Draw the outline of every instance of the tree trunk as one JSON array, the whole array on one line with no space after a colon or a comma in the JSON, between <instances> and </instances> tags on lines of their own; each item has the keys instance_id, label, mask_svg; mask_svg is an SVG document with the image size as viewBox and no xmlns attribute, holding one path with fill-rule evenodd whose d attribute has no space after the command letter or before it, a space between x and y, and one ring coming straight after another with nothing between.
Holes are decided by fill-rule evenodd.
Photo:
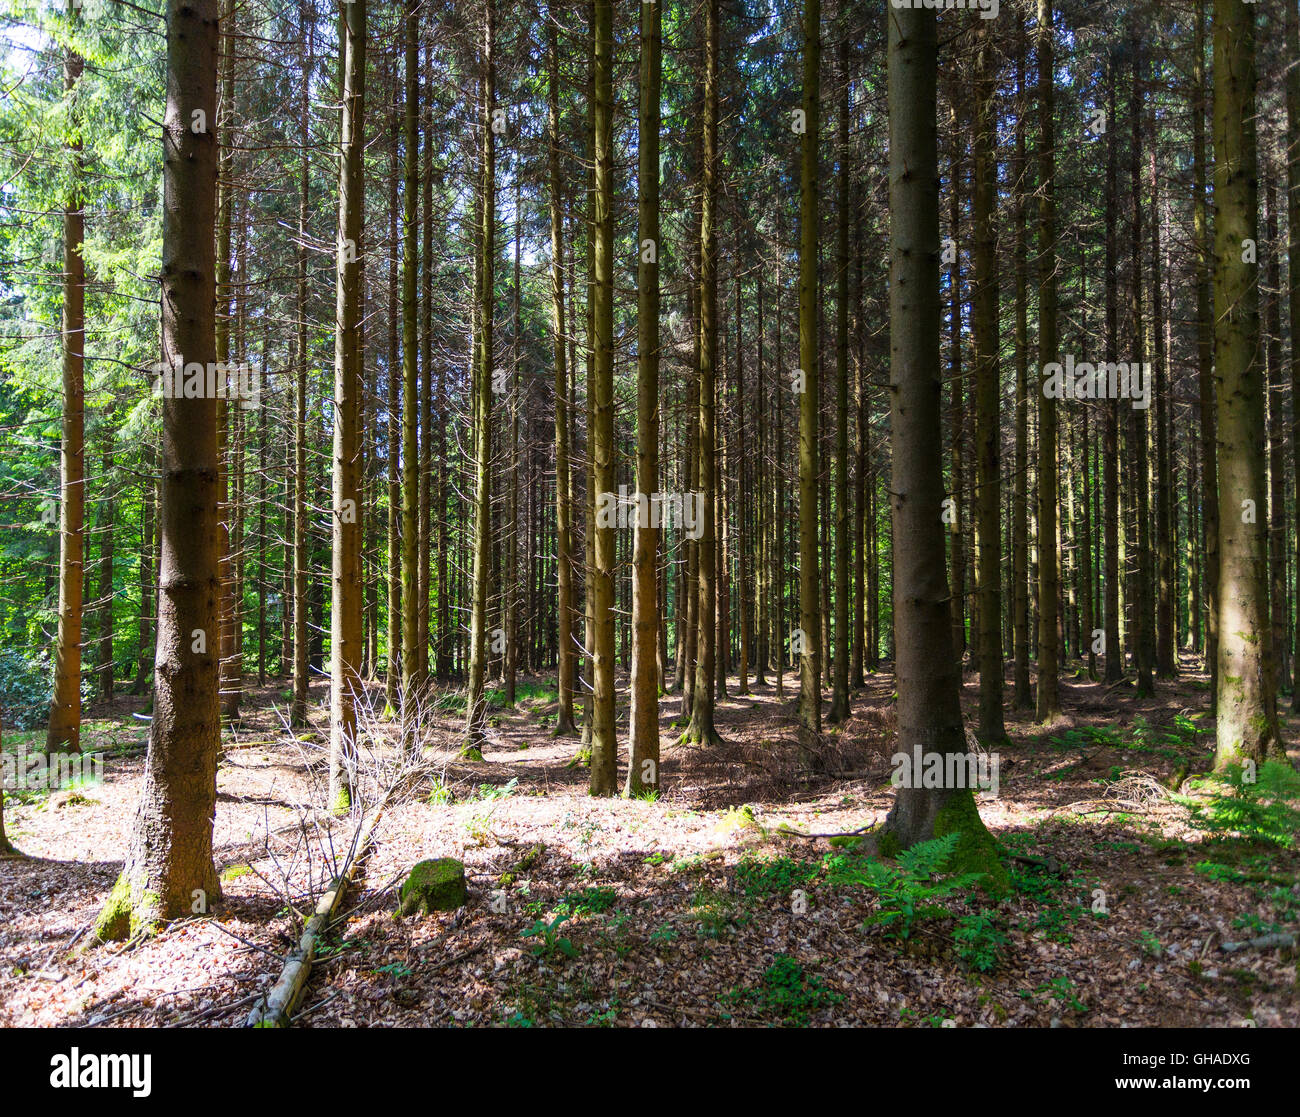
<instances>
[{"instance_id":1,"label":"tree trunk","mask_svg":"<svg viewBox=\"0 0 1300 1117\"><path fill-rule=\"evenodd\" d=\"M136 813L124 868L95 925L100 940L124 939L163 921L206 910L221 894L211 852L220 739L219 680L218 457L216 400L209 398L164 398L160 524L163 538L154 703L141 803ZM165 365L215 362L216 77L220 22L216 0L169 0L167 11L167 102L164 128L162 304L162 351ZM205 125L197 131L196 109Z\"/></svg>"},{"instance_id":2,"label":"tree trunk","mask_svg":"<svg viewBox=\"0 0 1300 1117\"><path fill-rule=\"evenodd\" d=\"M1279 736L1271 648L1265 634L1270 631L1267 574L1265 431L1265 386L1259 361L1259 305L1257 265L1245 245L1257 243L1257 165L1255 95L1256 83L1254 9L1242 0L1215 0L1213 17L1215 258L1214 263L1214 364L1217 396L1220 496L1225 515L1220 520L1219 632L1215 768L1221 770L1247 760L1286 759Z\"/></svg>"},{"instance_id":3,"label":"tree trunk","mask_svg":"<svg viewBox=\"0 0 1300 1117\"><path fill-rule=\"evenodd\" d=\"M660 113L661 95L661 5L657 2L641 4L638 145L638 327L637 436L636 488L639 501L658 491L659 391L659 281L658 277ZM660 624L657 572L659 532L653 518L636 522L633 582L633 651L631 693L629 765L624 790L628 797L659 788L659 712L660 674L655 654Z\"/></svg>"},{"instance_id":4,"label":"tree trunk","mask_svg":"<svg viewBox=\"0 0 1300 1117\"><path fill-rule=\"evenodd\" d=\"M959 698L960 668L954 654L941 513L944 494L941 461L934 451L941 439L940 326L937 109L937 38L934 11L904 8L888 12L890 228L890 374L893 469L891 499L896 561L893 566L898 729L899 748L909 755L914 745L927 753L965 756L965 739ZM890 843L903 848L953 832L961 833L952 869L986 872L1005 881L992 840L981 821L970 788L922 787L919 779L901 787L884 827Z\"/></svg>"},{"instance_id":5,"label":"tree trunk","mask_svg":"<svg viewBox=\"0 0 1300 1117\"><path fill-rule=\"evenodd\" d=\"M83 251L85 220L80 184L84 161L76 109L67 146L71 167L71 184L63 216L63 317L61 335L62 361L62 419L60 453L59 528L60 532L58 625L51 709L46 738L46 749L80 752L81 700L80 692L83 594L85 481L84 442L85 263ZM84 67L84 59L69 48L64 57L64 97L75 98ZM69 18L80 23L79 8L69 0Z\"/></svg>"}]
</instances>

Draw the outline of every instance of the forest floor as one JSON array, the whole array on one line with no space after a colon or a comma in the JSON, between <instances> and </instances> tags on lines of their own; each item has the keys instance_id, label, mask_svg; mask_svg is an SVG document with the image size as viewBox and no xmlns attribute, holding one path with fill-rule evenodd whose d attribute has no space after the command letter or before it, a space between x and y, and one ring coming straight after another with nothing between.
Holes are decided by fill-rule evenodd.
<instances>
[{"instance_id":1,"label":"forest floor","mask_svg":"<svg viewBox=\"0 0 1300 1117\"><path fill-rule=\"evenodd\" d=\"M576 738L554 738L554 680L523 680L514 709L493 708L483 763L460 760L463 694L442 695L421 730L426 773L385 809L361 877L316 961L296 1026L628 1026L867 1025L890 1026L1297 1026L1300 1018L1295 951L1275 948L1224 952L1221 945L1300 924L1300 851L1208 837L1164 787L1208 768L1214 740L1205 675L1188 659L1179 677L1140 702L1131 688L1062 677L1064 718L1049 730L1009 711L996 795L980 794L980 813L1005 850L1014 889L1002 898L967 889L940 898L904 942L882 922L882 892L835 879L852 853L824 838L881 822L891 805L892 676L875 674L853 698L853 719L828 731L823 776L800 770L795 745L794 676L779 703L772 682L718 701L719 747L677 746L679 697L663 698L662 796L656 800L590 799ZM346 851L357 820L331 820L322 808L328 684L312 686L311 731L294 737L283 730L284 682L246 692L244 717L228 733L218 775L215 854L225 893L220 906L129 945L89 946L90 928L120 869L143 776L141 700L123 696L91 711L82 746L105 753L104 782L50 793L24 792L6 802L6 830L26 857L0 862L0 1025L237 1026L276 977L313 904ZM464 861L470 900L457 912L395 920L396 890L413 862L442 856ZM990 973L956 948L959 927L989 949ZM6 734L6 749L37 748L43 733ZM370 720L374 750L383 751L396 731ZM962 698L972 722L978 678L967 674ZM1300 719L1284 717L1294 759Z\"/></svg>"}]
</instances>

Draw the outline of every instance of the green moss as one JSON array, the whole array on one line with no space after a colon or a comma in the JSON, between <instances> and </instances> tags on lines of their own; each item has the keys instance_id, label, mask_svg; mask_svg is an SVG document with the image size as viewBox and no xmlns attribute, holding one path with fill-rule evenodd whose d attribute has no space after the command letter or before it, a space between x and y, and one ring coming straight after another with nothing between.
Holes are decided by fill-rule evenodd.
<instances>
[{"instance_id":1,"label":"green moss","mask_svg":"<svg viewBox=\"0 0 1300 1117\"><path fill-rule=\"evenodd\" d=\"M949 865L950 870L956 873L973 872L983 874L981 885L993 895L1005 894L1009 889L1009 878L998 856L997 844L980 818L973 794L968 789L953 793L935 818L934 837L940 838L956 831L961 835Z\"/></svg>"},{"instance_id":2,"label":"green moss","mask_svg":"<svg viewBox=\"0 0 1300 1117\"><path fill-rule=\"evenodd\" d=\"M886 858L897 858L902 849L901 844L896 834L891 831L885 831L880 837L878 845L878 855Z\"/></svg>"},{"instance_id":3,"label":"green moss","mask_svg":"<svg viewBox=\"0 0 1300 1117\"><path fill-rule=\"evenodd\" d=\"M153 932L157 926L160 903L156 894L146 891L134 903L132 887L124 870L119 876L95 923L94 936L100 942L122 941Z\"/></svg>"},{"instance_id":4,"label":"green moss","mask_svg":"<svg viewBox=\"0 0 1300 1117\"><path fill-rule=\"evenodd\" d=\"M451 857L419 862L414 866L400 890L398 916L455 910L466 902L467 895L463 864Z\"/></svg>"},{"instance_id":5,"label":"green moss","mask_svg":"<svg viewBox=\"0 0 1300 1117\"><path fill-rule=\"evenodd\" d=\"M476 746L468 745L460 751L460 758L464 760L475 762L483 762L484 758L480 748Z\"/></svg>"},{"instance_id":6,"label":"green moss","mask_svg":"<svg viewBox=\"0 0 1300 1117\"><path fill-rule=\"evenodd\" d=\"M351 798L350 793L346 785L341 784L336 794L332 807L332 813L336 816L341 817L349 814L351 807Z\"/></svg>"}]
</instances>

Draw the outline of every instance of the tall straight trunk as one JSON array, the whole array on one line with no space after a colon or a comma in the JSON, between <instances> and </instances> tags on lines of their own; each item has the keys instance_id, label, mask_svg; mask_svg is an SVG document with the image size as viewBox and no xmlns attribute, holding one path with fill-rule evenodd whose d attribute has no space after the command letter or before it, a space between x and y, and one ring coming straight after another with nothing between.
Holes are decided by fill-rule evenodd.
<instances>
[{"instance_id":1,"label":"tall straight trunk","mask_svg":"<svg viewBox=\"0 0 1300 1117\"><path fill-rule=\"evenodd\" d=\"M354 797L356 714L362 652L361 540L363 515L358 464L361 435L362 348L360 335L362 308L361 252L364 200L364 94L366 35L366 0L343 4L340 23L341 121L335 318L331 650L331 727L329 753L329 796L332 811L347 813Z\"/></svg>"},{"instance_id":2,"label":"tall straight trunk","mask_svg":"<svg viewBox=\"0 0 1300 1117\"><path fill-rule=\"evenodd\" d=\"M1293 64L1300 55L1300 22L1295 4L1286 4L1285 24L1288 57L1293 61L1286 71L1288 219L1288 290L1290 341L1290 373L1292 420L1292 446L1295 490L1294 495L1296 514L1300 518L1300 354L1300 210L1300 66ZM1295 539L1294 599L1300 611L1300 530L1296 530ZM1300 622L1294 628L1296 672L1300 675ZM1292 711L1300 711L1300 686L1293 686Z\"/></svg>"},{"instance_id":3,"label":"tall straight trunk","mask_svg":"<svg viewBox=\"0 0 1300 1117\"><path fill-rule=\"evenodd\" d=\"M985 22L980 21L973 137L974 286L972 323L974 344L976 413L976 553L979 609L976 649L980 675L978 735L982 742L998 742L1006 740L1002 710L1003 668L1001 620L1000 457L1000 355L996 228L997 180L994 40Z\"/></svg>"},{"instance_id":4,"label":"tall straight trunk","mask_svg":"<svg viewBox=\"0 0 1300 1117\"><path fill-rule=\"evenodd\" d=\"M640 248L637 281L638 302L637 435L636 490L639 499L658 491L660 301L658 272L661 69L662 6L655 0L641 5L638 141L638 241ZM659 532L652 518L636 520L632 617L633 630L629 762L624 791L628 797L659 788L659 711L660 675L656 650L660 621L657 571Z\"/></svg>"},{"instance_id":5,"label":"tall straight trunk","mask_svg":"<svg viewBox=\"0 0 1300 1117\"><path fill-rule=\"evenodd\" d=\"M479 213L481 222L476 285L476 343L477 357L474 386L474 424L475 482L470 633L467 705L467 741L463 752L467 758L482 760L482 746L486 739L486 705L484 691L488 583L491 539L491 411L492 403L496 210L495 191L495 136L493 128L495 101L495 0L487 0L485 11L481 125L483 129Z\"/></svg>"},{"instance_id":6,"label":"tall straight trunk","mask_svg":"<svg viewBox=\"0 0 1300 1117\"><path fill-rule=\"evenodd\" d=\"M1029 412L1028 249L1026 210L1028 163L1026 148L1026 130L1028 111L1025 83L1026 30L1022 18L1017 29L1016 66L1016 102L1014 194L1015 372L1014 459L1012 506L1012 595L1014 663L1012 705L1019 710L1034 708L1030 674L1029 537L1029 476L1028 416Z\"/></svg>"},{"instance_id":7,"label":"tall straight trunk","mask_svg":"<svg viewBox=\"0 0 1300 1117\"><path fill-rule=\"evenodd\" d=\"M776 584L772 576L773 548L771 537L775 521L772 509L772 492L769 462L769 442L764 354L765 328L763 293L764 285L761 267L756 276L757 328L756 397L757 438L756 489L759 499L757 514L759 550L757 555L755 601L757 630L755 684L761 686L767 686L766 673L771 661L771 650L774 642L773 629L774 616L771 599Z\"/></svg>"},{"instance_id":8,"label":"tall straight trunk","mask_svg":"<svg viewBox=\"0 0 1300 1117\"><path fill-rule=\"evenodd\" d=\"M1104 403L1103 499L1104 503L1104 625L1105 683L1118 683L1124 674L1123 653L1120 634L1120 616L1119 455L1119 400L1110 400ZM1118 361L1118 279L1117 202L1107 206L1105 238L1105 341L1107 362ZM1108 129L1106 143L1106 197L1118 198L1118 177L1116 91L1116 59L1113 52L1107 60L1106 76Z\"/></svg>"},{"instance_id":9,"label":"tall straight trunk","mask_svg":"<svg viewBox=\"0 0 1300 1117\"><path fill-rule=\"evenodd\" d=\"M1058 617L1059 561L1057 530L1058 481L1057 468L1057 427L1056 400L1047 396L1040 383L1037 405L1038 423L1037 505L1038 549L1038 677L1036 717L1046 723L1060 714L1059 681L1059 628ZM1039 236L1038 251L1039 307L1039 377L1045 383L1043 367L1059 359L1055 185L1054 52L1052 0L1038 0L1037 27L1039 130Z\"/></svg>"},{"instance_id":10,"label":"tall straight trunk","mask_svg":"<svg viewBox=\"0 0 1300 1117\"><path fill-rule=\"evenodd\" d=\"M800 649L800 690L799 703L800 737L805 763L814 763L818 754L822 722L820 682L821 626L819 591L818 510L819 480L818 416L819 390L817 319L819 187L818 178L818 142L820 130L820 0L804 0L803 84L802 103L804 119L800 171L799 315L799 357L804 386L799 398L799 553Z\"/></svg>"},{"instance_id":11,"label":"tall straight trunk","mask_svg":"<svg viewBox=\"0 0 1300 1117\"><path fill-rule=\"evenodd\" d=\"M187 916L221 898L212 852L217 760L220 740L219 677L218 461L216 400L209 398L164 398L160 524L163 539L153 714L140 803L136 812L123 869L95 924L99 940L122 940L152 928L161 920ZM167 11L167 99L163 135L162 357L165 363L215 362L215 261L217 56L221 30L217 0L169 0ZM195 131L196 109L207 126Z\"/></svg>"},{"instance_id":12,"label":"tall straight trunk","mask_svg":"<svg viewBox=\"0 0 1300 1117\"><path fill-rule=\"evenodd\" d=\"M227 136L220 149L217 242L217 287L218 309L215 333L217 362L225 366L230 360L230 337L233 312L231 253L234 194L234 151L237 145L232 141L230 120L234 103L234 3L230 0L222 17L226 39L221 52L221 129ZM232 720L238 717L240 693L236 675L235 582L232 538L236 507L230 493L230 416L224 392L217 401L218 457L218 487L221 512L220 531L221 602L220 611L220 699L222 718Z\"/></svg>"},{"instance_id":13,"label":"tall straight trunk","mask_svg":"<svg viewBox=\"0 0 1300 1117\"><path fill-rule=\"evenodd\" d=\"M136 675L130 691L133 695L142 693L145 687L153 654L152 638L153 632L152 597L154 586L154 557L155 483L157 457L155 447L147 446L142 449L143 478L141 500L141 534L138 558L140 602Z\"/></svg>"},{"instance_id":14,"label":"tall straight trunk","mask_svg":"<svg viewBox=\"0 0 1300 1117\"><path fill-rule=\"evenodd\" d=\"M790 638L787 622L785 590L787 574L786 551L787 527L786 523L785 468L784 370L782 362L782 281L779 263L776 269L775 296L775 357L776 379L775 448L774 469L775 473L774 500L773 594L776 608L774 627L774 655L776 675L776 693L778 700L784 699L784 678L787 661L787 644Z\"/></svg>"},{"instance_id":15,"label":"tall straight trunk","mask_svg":"<svg viewBox=\"0 0 1300 1117\"><path fill-rule=\"evenodd\" d=\"M306 247L310 180L308 156L310 109L310 77L313 67L315 5L308 0L301 6L300 19L305 54L300 105L300 143L302 150L300 169L297 250L294 453L293 509L293 653L291 726L298 727L306 725L309 682L308 569L309 559L306 443L307 437L308 339L306 315L307 286Z\"/></svg>"},{"instance_id":16,"label":"tall straight trunk","mask_svg":"<svg viewBox=\"0 0 1300 1117\"><path fill-rule=\"evenodd\" d=\"M72 117L72 134L67 144L71 168L71 183L63 216L63 317L61 333L62 367L62 415L60 457L58 624L52 700L46 738L47 751L67 746L70 751L80 751L81 700L80 694L83 591L85 482L84 437L85 270L83 249L85 222L81 185L83 163L82 144L75 108ZM75 98L85 62L75 50L67 49L64 60L64 91L67 98ZM79 11L69 0L69 17L79 23Z\"/></svg>"},{"instance_id":17,"label":"tall straight trunk","mask_svg":"<svg viewBox=\"0 0 1300 1117\"><path fill-rule=\"evenodd\" d=\"M962 264L959 246L961 238L961 162L963 129L958 103L957 81L950 81L950 107L949 130L951 148L949 182L949 235L955 248L949 274L949 313L951 402L949 411L950 431L952 513L950 519L951 604L954 652L963 668L967 644L966 621L965 545L962 530L967 511L965 502L964 427L965 409L962 353L963 343Z\"/></svg>"},{"instance_id":18,"label":"tall straight trunk","mask_svg":"<svg viewBox=\"0 0 1300 1117\"><path fill-rule=\"evenodd\" d=\"M847 53L842 45L840 52L842 66L837 145L838 150L836 260L836 318L835 329L836 381L835 566L835 618L832 703L828 715L828 722L839 723L850 717L849 664L850 646L849 609L850 511L848 501L848 407L849 188L848 183L850 85L846 61Z\"/></svg>"},{"instance_id":19,"label":"tall straight trunk","mask_svg":"<svg viewBox=\"0 0 1300 1117\"><path fill-rule=\"evenodd\" d=\"M386 94L389 98L388 131L391 142L389 153L388 226L389 251L388 260L387 439L388 474L387 557L388 610L385 697L387 710L395 714L400 707L402 634L403 630L401 537L402 433L400 414L402 385L400 371L398 309L398 254L399 250L398 221L399 135L396 98L391 95L392 86L386 82ZM384 69L390 71L386 58Z\"/></svg>"},{"instance_id":20,"label":"tall straight trunk","mask_svg":"<svg viewBox=\"0 0 1300 1117\"><path fill-rule=\"evenodd\" d=\"M1277 176L1270 167L1265 177L1265 245L1262 252L1267 260L1264 333L1265 343L1269 476L1269 558L1273 661L1279 695L1290 688L1288 665L1286 552L1286 471L1283 450L1284 378L1282 364L1280 250L1277 219L1279 204Z\"/></svg>"},{"instance_id":21,"label":"tall straight trunk","mask_svg":"<svg viewBox=\"0 0 1300 1117\"><path fill-rule=\"evenodd\" d=\"M1154 365L1152 383L1155 417L1156 486L1155 499L1156 531L1156 672L1162 678L1172 678L1177 672L1174 609L1174 551L1173 528L1174 506L1168 431L1168 380L1161 251L1161 231L1162 213L1157 161L1155 108L1153 104L1148 120L1150 135L1148 163L1152 213L1151 281L1153 316Z\"/></svg>"},{"instance_id":22,"label":"tall straight trunk","mask_svg":"<svg viewBox=\"0 0 1300 1117\"><path fill-rule=\"evenodd\" d=\"M1129 430L1134 462L1134 494L1137 550L1133 607L1138 697L1153 694L1154 641L1150 523L1149 433L1144 410L1134 408L1130 410ZM1135 40L1132 46L1132 104L1131 196L1133 212L1131 295L1131 330L1135 360L1145 364L1147 346L1143 305L1142 246L1144 241L1141 189L1142 104L1143 98L1141 80L1143 62L1140 45Z\"/></svg>"},{"instance_id":23,"label":"tall straight trunk","mask_svg":"<svg viewBox=\"0 0 1300 1117\"><path fill-rule=\"evenodd\" d=\"M702 503L700 533L697 541L698 563L697 655L691 719L682 740L699 744L719 740L714 724L714 675L717 650L717 608L715 580L717 571L715 504L716 473L715 450L716 423L715 416L717 346L717 238L716 234L719 19L719 0L705 0L706 16L700 239L699 326L699 377L697 449L699 487Z\"/></svg>"},{"instance_id":24,"label":"tall straight trunk","mask_svg":"<svg viewBox=\"0 0 1300 1117\"><path fill-rule=\"evenodd\" d=\"M896 561L893 566L898 729L901 749L909 754L914 746L929 754L964 756L966 745L959 698L960 668L954 653L941 512L944 495L941 461L934 451L941 438L941 418L938 163L936 123L937 37L934 11L907 8L888 12L890 291L890 377L893 474L890 486ZM920 778L904 781L884 827L902 848L953 832L961 834L953 867L1002 876L993 843L982 823L970 788L924 787Z\"/></svg>"},{"instance_id":25,"label":"tall straight trunk","mask_svg":"<svg viewBox=\"0 0 1300 1117\"><path fill-rule=\"evenodd\" d=\"M418 530L418 572L417 637L418 673L422 685L427 683L430 672L430 594L432 522L432 499L435 486L433 475L433 439L432 435L434 402L433 369L433 134L432 103L425 103L420 121L423 133L423 160L421 225L423 241L421 266L422 280L420 339L420 420L419 443L420 465ZM427 58L430 51L426 48L427 90L432 88L432 63ZM419 102L417 82L417 107Z\"/></svg>"},{"instance_id":26,"label":"tall straight trunk","mask_svg":"<svg viewBox=\"0 0 1300 1117\"><path fill-rule=\"evenodd\" d=\"M595 49L594 65L593 136L594 159L592 320L593 326L593 365L589 384L594 422L589 444L595 497L599 508L616 499L617 483L614 435L613 363L614 359L613 270L613 11L612 0L595 0L593 30ZM594 539L591 746L589 794L601 796L613 795L617 789L617 745L615 719L615 525L608 516L596 517Z\"/></svg>"},{"instance_id":27,"label":"tall straight trunk","mask_svg":"<svg viewBox=\"0 0 1300 1117\"><path fill-rule=\"evenodd\" d=\"M404 0L404 168L402 233L403 250L401 303L402 319L402 590L401 700L404 731L409 732L416 690L421 686L419 646L420 586L419 524L420 502L419 454L419 385L417 319L418 250L417 201L419 182L419 142L418 125L419 73L418 40L419 0ZM485 125L490 130L490 114Z\"/></svg>"},{"instance_id":28,"label":"tall straight trunk","mask_svg":"<svg viewBox=\"0 0 1300 1117\"><path fill-rule=\"evenodd\" d=\"M1212 19L1215 76L1213 110L1215 227L1214 232L1214 363L1217 399L1219 491L1225 514L1220 520L1219 631L1215 768L1221 770L1247 760L1286 759L1279 732L1270 642L1262 637L1270 631L1267 568L1264 382L1259 361L1259 305L1257 265L1242 246L1257 243L1257 190L1255 12L1244 0L1215 0Z\"/></svg>"},{"instance_id":29,"label":"tall straight trunk","mask_svg":"<svg viewBox=\"0 0 1300 1117\"><path fill-rule=\"evenodd\" d=\"M566 323L564 290L563 207L560 156L557 31L555 21L548 18L548 168L550 195L552 299L553 303L556 502L558 711L555 736L576 733L573 711L573 697L575 665L573 623L574 611L569 450L567 370L565 352Z\"/></svg>"},{"instance_id":30,"label":"tall straight trunk","mask_svg":"<svg viewBox=\"0 0 1300 1117\"><path fill-rule=\"evenodd\" d=\"M750 577L749 556L751 551L750 536L747 532L747 502L742 498L736 502L736 524L738 573L737 592L737 608L740 630L738 646L738 693L745 696L751 693L748 682L751 630L748 598ZM737 479L738 492L742 495L753 491L748 481L745 435L745 387L743 337L743 304L740 278L736 279L736 400L737 404L736 433L737 448L734 475Z\"/></svg>"},{"instance_id":31,"label":"tall straight trunk","mask_svg":"<svg viewBox=\"0 0 1300 1117\"><path fill-rule=\"evenodd\" d=\"M114 559L116 515L116 499L112 488L113 452L113 429L111 421L105 434L106 444L101 457L101 469L106 488L101 515L100 575L97 596L99 607L99 624L98 650L96 670L99 694L102 700L111 701L114 695Z\"/></svg>"}]
</instances>

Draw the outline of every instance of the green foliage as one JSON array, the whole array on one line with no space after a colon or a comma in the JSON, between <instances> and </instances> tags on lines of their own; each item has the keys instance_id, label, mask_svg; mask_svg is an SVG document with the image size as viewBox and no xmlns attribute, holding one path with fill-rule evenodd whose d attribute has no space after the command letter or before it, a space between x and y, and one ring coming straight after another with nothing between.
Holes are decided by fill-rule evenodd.
<instances>
[{"instance_id":1,"label":"green foliage","mask_svg":"<svg viewBox=\"0 0 1300 1117\"><path fill-rule=\"evenodd\" d=\"M31 660L14 650L0 648L0 713L3 717L3 730L30 730L40 727L48 720L52 691L50 668L47 654Z\"/></svg>"},{"instance_id":2,"label":"green foliage","mask_svg":"<svg viewBox=\"0 0 1300 1117\"><path fill-rule=\"evenodd\" d=\"M950 911L932 901L977 883L980 874L969 873L946 877L941 876L956 848L960 835L955 831L944 837L916 844L909 849L901 851L896 866L873 859L834 855L828 858L830 883L862 886L876 893L881 908L867 919L866 925L877 924L886 928L891 936L900 940L909 940L917 923L926 919L949 915Z\"/></svg>"},{"instance_id":3,"label":"green foliage","mask_svg":"<svg viewBox=\"0 0 1300 1117\"><path fill-rule=\"evenodd\" d=\"M977 913L966 916L959 920L953 935L958 954L972 969L984 973L992 972L1000 961L1002 949L1008 940L998 928L992 913L983 909Z\"/></svg>"},{"instance_id":4,"label":"green foliage","mask_svg":"<svg viewBox=\"0 0 1300 1117\"><path fill-rule=\"evenodd\" d=\"M753 897L777 894L788 894L794 890L810 883L820 874L822 866L816 862L799 861L783 856L765 858L747 852L736 866L735 879L737 888L746 895Z\"/></svg>"},{"instance_id":5,"label":"green foliage","mask_svg":"<svg viewBox=\"0 0 1300 1117\"><path fill-rule=\"evenodd\" d=\"M772 965L765 971L761 984L755 988L746 990L733 990L723 997L724 1002L753 1005L760 1011L775 1014L784 1025L800 1027L807 1025L812 1012L844 1001L843 995L827 989L820 978L808 974L797 960L785 954L776 954Z\"/></svg>"},{"instance_id":6,"label":"green foliage","mask_svg":"<svg viewBox=\"0 0 1300 1117\"><path fill-rule=\"evenodd\" d=\"M578 951L570 939L559 934L558 929L569 917L561 913L549 922L538 918L521 933L521 938L533 938L538 940L530 946L531 952L538 957L547 956L551 957L558 956L573 958L577 956Z\"/></svg>"},{"instance_id":7,"label":"green foliage","mask_svg":"<svg viewBox=\"0 0 1300 1117\"><path fill-rule=\"evenodd\" d=\"M1259 766L1254 781L1250 779L1250 765L1233 766L1221 775L1212 774L1193 781L1193 789L1202 795L1174 796L1176 801L1189 809L1192 826L1216 836L1235 835L1287 849L1295 848L1297 835L1300 831L1300 811L1295 804L1300 798L1300 775L1286 762L1268 761Z\"/></svg>"},{"instance_id":8,"label":"green foliage","mask_svg":"<svg viewBox=\"0 0 1300 1117\"><path fill-rule=\"evenodd\" d=\"M575 918L603 913L614 907L618 899L618 893L614 888L601 886L591 886L579 892L566 894L558 903L555 910L564 914L566 918Z\"/></svg>"}]
</instances>

